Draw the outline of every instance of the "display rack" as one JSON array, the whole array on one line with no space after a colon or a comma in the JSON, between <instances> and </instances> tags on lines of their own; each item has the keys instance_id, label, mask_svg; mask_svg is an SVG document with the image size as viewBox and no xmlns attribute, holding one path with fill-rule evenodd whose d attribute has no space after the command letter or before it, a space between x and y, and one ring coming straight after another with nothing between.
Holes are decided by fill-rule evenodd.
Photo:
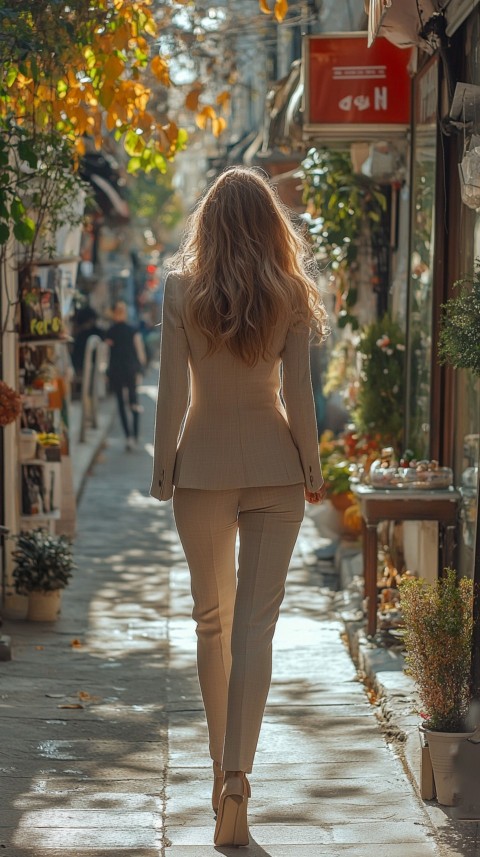
<instances>
[{"instance_id":1,"label":"display rack","mask_svg":"<svg viewBox=\"0 0 480 857\"><path fill-rule=\"evenodd\" d=\"M66 481L65 460L69 453L68 416L68 378L71 367L69 355L65 347L73 340L65 331L64 304L62 293L62 274L59 266L62 260L56 260L44 265L37 263L20 275L20 300L19 333L17 344L18 388L22 397L22 410L18 431L19 464L18 469L18 504L21 527L26 528L47 524L53 532L55 521L62 519L62 487ZM30 439L21 439L21 429L30 429ZM54 336L43 335L48 331L56 331ZM31 449L27 449L29 440L33 443Z\"/></svg>"}]
</instances>

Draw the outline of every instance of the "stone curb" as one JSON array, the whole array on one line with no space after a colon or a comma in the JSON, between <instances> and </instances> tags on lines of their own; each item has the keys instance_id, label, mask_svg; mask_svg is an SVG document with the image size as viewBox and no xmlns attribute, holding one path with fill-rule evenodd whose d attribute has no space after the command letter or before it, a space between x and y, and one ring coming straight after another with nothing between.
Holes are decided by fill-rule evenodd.
<instances>
[{"instance_id":1,"label":"stone curb","mask_svg":"<svg viewBox=\"0 0 480 857\"><path fill-rule=\"evenodd\" d=\"M347 618L343 620L351 656L372 692L372 696L379 708L378 717L381 721L387 739L395 744L411 781L420 797L420 769L421 747L418 729L419 716L416 712L416 695L413 683L404 671L404 657L400 650L381 648L370 641L365 634L363 621L353 621Z\"/></svg>"}]
</instances>

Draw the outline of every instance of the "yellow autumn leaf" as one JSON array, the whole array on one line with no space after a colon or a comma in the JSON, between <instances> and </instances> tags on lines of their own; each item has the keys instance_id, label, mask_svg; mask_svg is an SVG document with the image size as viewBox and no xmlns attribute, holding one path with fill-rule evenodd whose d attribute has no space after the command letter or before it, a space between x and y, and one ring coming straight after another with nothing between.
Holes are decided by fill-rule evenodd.
<instances>
[{"instance_id":1,"label":"yellow autumn leaf","mask_svg":"<svg viewBox=\"0 0 480 857\"><path fill-rule=\"evenodd\" d=\"M80 134L84 134L89 126L88 118L89 118L84 108L79 106L72 110L69 117L76 130Z\"/></svg>"},{"instance_id":2,"label":"yellow autumn leaf","mask_svg":"<svg viewBox=\"0 0 480 857\"><path fill-rule=\"evenodd\" d=\"M200 130L205 130L206 126L207 126L208 118L203 115L204 114L198 113L195 118L195 122L198 128L202 129Z\"/></svg>"},{"instance_id":3,"label":"yellow autumn leaf","mask_svg":"<svg viewBox=\"0 0 480 857\"><path fill-rule=\"evenodd\" d=\"M85 155L86 151L86 148L85 143L83 138L79 138L77 137L75 141L75 146L76 154L81 157L81 156Z\"/></svg>"},{"instance_id":4,"label":"yellow autumn leaf","mask_svg":"<svg viewBox=\"0 0 480 857\"><path fill-rule=\"evenodd\" d=\"M120 76L124 70L125 66L124 62L117 56L113 55L108 58L103 68L104 75L106 80L113 81L120 77Z\"/></svg>"},{"instance_id":5,"label":"yellow autumn leaf","mask_svg":"<svg viewBox=\"0 0 480 857\"><path fill-rule=\"evenodd\" d=\"M198 107L199 98L202 92L203 87L196 85L187 95L185 99L185 107L189 110L193 111L197 111Z\"/></svg>"},{"instance_id":6,"label":"yellow autumn leaf","mask_svg":"<svg viewBox=\"0 0 480 857\"><path fill-rule=\"evenodd\" d=\"M162 126L162 129L165 133L169 141L172 145L176 143L178 136L178 125L174 122L170 122L168 125Z\"/></svg>"},{"instance_id":7,"label":"yellow autumn leaf","mask_svg":"<svg viewBox=\"0 0 480 857\"><path fill-rule=\"evenodd\" d=\"M53 88L45 85L39 85L37 89L37 93L38 97L41 101L51 101L56 97L56 93L54 92Z\"/></svg>"},{"instance_id":8,"label":"yellow autumn leaf","mask_svg":"<svg viewBox=\"0 0 480 857\"><path fill-rule=\"evenodd\" d=\"M26 86L32 82L31 78L26 76L22 73L18 73L15 83L20 87L18 88L22 88Z\"/></svg>"},{"instance_id":9,"label":"yellow autumn leaf","mask_svg":"<svg viewBox=\"0 0 480 857\"><path fill-rule=\"evenodd\" d=\"M151 68L153 73L158 80L165 85L168 86L170 82L168 71L168 65L164 59L157 55L152 59L151 64Z\"/></svg>"},{"instance_id":10,"label":"yellow autumn leaf","mask_svg":"<svg viewBox=\"0 0 480 857\"><path fill-rule=\"evenodd\" d=\"M84 94L84 99L85 103L89 105L90 107L94 108L98 107L98 100L92 90L89 90L87 88Z\"/></svg>"},{"instance_id":11,"label":"yellow autumn leaf","mask_svg":"<svg viewBox=\"0 0 480 857\"><path fill-rule=\"evenodd\" d=\"M271 14L271 10L268 5L267 0L259 0L259 6L261 11L265 14L269 15Z\"/></svg>"},{"instance_id":12,"label":"yellow autumn leaf","mask_svg":"<svg viewBox=\"0 0 480 857\"><path fill-rule=\"evenodd\" d=\"M159 125L157 125L156 130L156 142L158 150L162 152L168 152L170 148L170 142L164 129Z\"/></svg>"},{"instance_id":13,"label":"yellow autumn leaf","mask_svg":"<svg viewBox=\"0 0 480 857\"><path fill-rule=\"evenodd\" d=\"M227 90L223 90L216 98L216 103L221 106L223 107L224 106L229 102L231 97L230 94Z\"/></svg>"},{"instance_id":14,"label":"yellow autumn leaf","mask_svg":"<svg viewBox=\"0 0 480 857\"><path fill-rule=\"evenodd\" d=\"M151 132L152 128L154 125L154 118L152 114L146 111L139 116L134 124L134 127L142 130L142 132L147 133Z\"/></svg>"},{"instance_id":15,"label":"yellow autumn leaf","mask_svg":"<svg viewBox=\"0 0 480 857\"><path fill-rule=\"evenodd\" d=\"M274 17L279 23L283 21L288 10L288 4L287 0L276 0L274 10Z\"/></svg>"},{"instance_id":16,"label":"yellow autumn leaf","mask_svg":"<svg viewBox=\"0 0 480 857\"><path fill-rule=\"evenodd\" d=\"M128 45L130 40L130 32L129 28L123 25L114 32L113 38L113 44L116 49L121 50L125 49Z\"/></svg>"},{"instance_id":17,"label":"yellow autumn leaf","mask_svg":"<svg viewBox=\"0 0 480 857\"><path fill-rule=\"evenodd\" d=\"M219 137L226 128L226 120L222 117L217 117L212 120L212 132L215 137Z\"/></svg>"},{"instance_id":18,"label":"yellow autumn leaf","mask_svg":"<svg viewBox=\"0 0 480 857\"><path fill-rule=\"evenodd\" d=\"M153 18L149 18L145 24L143 28L146 33L151 36L155 37L157 34L157 27L155 22Z\"/></svg>"},{"instance_id":19,"label":"yellow autumn leaf","mask_svg":"<svg viewBox=\"0 0 480 857\"><path fill-rule=\"evenodd\" d=\"M212 106L208 106L203 107L201 111L196 114L195 120L198 127L203 130L206 128L209 119L212 120L216 118L216 113Z\"/></svg>"},{"instance_id":20,"label":"yellow autumn leaf","mask_svg":"<svg viewBox=\"0 0 480 857\"><path fill-rule=\"evenodd\" d=\"M124 148L128 155L133 156L137 155L141 155L145 148L145 144L143 138L142 140L142 135L136 134L134 130L129 130L126 134L124 140Z\"/></svg>"},{"instance_id":21,"label":"yellow autumn leaf","mask_svg":"<svg viewBox=\"0 0 480 857\"><path fill-rule=\"evenodd\" d=\"M135 106L139 112L145 112L151 94L149 90L145 90L138 94L135 99Z\"/></svg>"}]
</instances>

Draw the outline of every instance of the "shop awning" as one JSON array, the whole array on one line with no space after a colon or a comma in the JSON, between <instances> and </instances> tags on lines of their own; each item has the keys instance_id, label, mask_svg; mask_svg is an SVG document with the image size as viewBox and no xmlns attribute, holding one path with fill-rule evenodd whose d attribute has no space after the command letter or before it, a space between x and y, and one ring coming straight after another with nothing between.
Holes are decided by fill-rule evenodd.
<instances>
[{"instance_id":1,"label":"shop awning","mask_svg":"<svg viewBox=\"0 0 480 857\"><path fill-rule=\"evenodd\" d=\"M445 16L446 36L452 36L478 4L480 0L366 0L366 9L368 13L368 46L372 44L377 36L383 36L398 46L406 48L417 46L429 53L433 53L436 47L435 41L424 37L424 29L433 16L441 13Z\"/></svg>"},{"instance_id":2,"label":"shop awning","mask_svg":"<svg viewBox=\"0 0 480 857\"><path fill-rule=\"evenodd\" d=\"M385 37L394 44L402 48L410 48L417 45L429 53L433 53L433 47L421 36L421 32L430 18L439 11L441 6L445 6L445 1L436 0L367 0L368 8L368 44L370 48L377 36Z\"/></svg>"}]
</instances>

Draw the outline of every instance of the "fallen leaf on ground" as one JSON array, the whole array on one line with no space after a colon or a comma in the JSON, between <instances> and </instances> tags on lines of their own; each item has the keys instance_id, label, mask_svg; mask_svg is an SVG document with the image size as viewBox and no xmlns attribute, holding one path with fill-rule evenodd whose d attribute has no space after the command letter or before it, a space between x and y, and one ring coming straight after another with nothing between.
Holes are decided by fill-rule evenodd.
<instances>
[{"instance_id":1,"label":"fallen leaf on ground","mask_svg":"<svg viewBox=\"0 0 480 857\"><path fill-rule=\"evenodd\" d=\"M99 701L101 697L91 695L91 694L85 691L78 691L76 695L80 700L85 701L92 701L90 702Z\"/></svg>"},{"instance_id":2,"label":"fallen leaf on ground","mask_svg":"<svg viewBox=\"0 0 480 857\"><path fill-rule=\"evenodd\" d=\"M72 640L71 639L70 645L72 648L77 649L82 648L83 644L82 641L76 638Z\"/></svg>"},{"instance_id":3,"label":"fallen leaf on ground","mask_svg":"<svg viewBox=\"0 0 480 857\"><path fill-rule=\"evenodd\" d=\"M39 651L43 651L44 650L44 646L38 645L36 647L35 645L35 650Z\"/></svg>"}]
</instances>

